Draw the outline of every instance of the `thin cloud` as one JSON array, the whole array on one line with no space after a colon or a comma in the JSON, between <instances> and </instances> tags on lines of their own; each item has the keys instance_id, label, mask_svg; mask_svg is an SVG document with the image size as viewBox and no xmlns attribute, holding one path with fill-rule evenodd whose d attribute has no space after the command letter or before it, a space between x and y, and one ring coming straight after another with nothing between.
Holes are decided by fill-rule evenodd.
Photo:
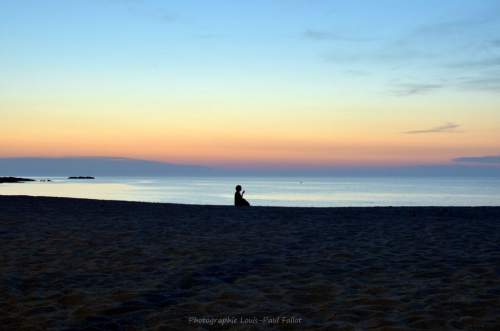
<instances>
[{"instance_id":1,"label":"thin cloud","mask_svg":"<svg viewBox=\"0 0 500 331\"><path fill-rule=\"evenodd\" d=\"M451 159L451 161L456 162L478 163L489 164L500 164L500 156L484 156L482 157L463 157Z\"/></svg>"},{"instance_id":2,"label":"thin cloud","mask_svg":"<svg viewBox=\"0 0 500 331\"><path fill-rule=\"evenodd\" d=\"M451 64L449 67L452 68L457 68L461 69L465 68L476 69L489 68L493 67L500 66L500 55L499 57L487 58L489 59L484 59L477 61L470 61Z\"/></svg>"},{"instance_id":3,"label":"thin cloud","mask_svg":"<svg viewBox=\"0 0 500 331\"><path fill-rule=\"evenodd\" d=\"M166 24L172 23L173 21L177 20L178 17L166 8L139 8L129 8L129 13L133 16L140 19L152 20Z\"/></svg>"},{"instance_id":4,"label":"thin cloud","mask_svg":"<svg viewBox=\"0 0 500 331\"><path fill-rule=\"evenodd\" d=\"M356 76L366 76L370 75L370 72L361 70L346 70L345 73L348 74Z\"/></svg>"},{"instance_id":5,"label":"thin cloud","mask_svg":"<svg viewBox=\"0 0 500 331\"><path fill-rule=\"evenodd\" d=\"M223 35L217 34L211 34L208 33L204 34L200 34L192 35L191 38L194 39L206 40L211 39L217 39L223 37Z\"/></svg>"},{"instance_id":6,"label":"thin cloud","mask_svg":"<svg viewBox=\"0 0 500 331\"><path fill-rule=\"evenodd\" d=\"M305 33L305 37L309 39L316 40L335 40L336 38L330 33L315 31L307 30Z\"/></svg>"},{"instance_id":7,"label":"thin cloud","mask_svg":"<svg viewBox=\"0 0 500 331\"><path fill-rule=\"evenodd\" d=\"M323 57L324 61L328 63L336 64L341 63L339 64L352 63L361 62L363 59L363 57L359 55L355 54L345 54L331 53L327 53L329 54L324 54Z\"/></svg>"},{"instance_id":8,"label":"thin cloud","mask_svg":"<svg viewBox=\"0 0 500 331\"><path fill-rule=\"evenodd\" d=\"M142 19L150 20L166 24L168 24L176 20L177 20L178 16L173 13L165 7L151 7L143 0L107 0L111 4L125 8L131 16L135 18Z\"/></svg>"},{"instance_id":9,"label":"thin cloud","mask_svg":"<svg viewBox=\"0 0 500 331\"><path fill-rule=\"evenodd\" d=\"M500 88L498 73L500 69L500 40L494 32L500 23L500 16L493 10L486 14L470 14L469 18L424 25L414 29L395 33L395 37L382 38L372 45L359 51L350 51L340 48L322 55L323 61L332 64L347 66L347 70L363 70L367 67L376 68L385 68L388 73L392 73L397 82L389 82L385 93L400 97L424 95L438 92L442 90L498 92ZM322 41L345 40L341 36L323 31L307 30L304 37L313 40ZM404 77L411 78L410 83L405 84L400 81ZM413 72L420 69L418 76ZM392 67L398 67L397 71L393 71Z\"/></svg>"},{"instance_id":10,"label":"thin cloud","mask_svg":"<svg viewBox=\"0 0 500 331\"><path fill-rule=\"evenodd\" d=\"M474 53L475 56L486 43L494 47L499 39L497 33L484 33L485 29L495 31L500 19L500 15L496 14L497 10L492 8L491 12L486 14L471 14L470 18L458 20L441 22L424 25L412 30L412 31L395 43L401 46L413 46L422 49L422 47L427 48L432 44L432 51L441 56L457 55L456 52L460 49L466 53Z\"/></svg>"},{"instance_id":11,"label":"thin cloud","mask_svg":"<svg viewBox=\"0 0 500 331\"><path fill-rule=\"evenodd\" d=\"M485 77L481 79L468 79L462 80L459 85L460 88L466 90L488 91L495 92L500 92L500 72L496 72L498 73L493 73L492 77Z\"/></svg>"},{"instance_id":12,"label":"thin cloud","mask_svg":"<svg viewBox=\"0 0 500 331\"><path fill-rule=\"evenodd\" d=\"M363 41L369 41L374 40L369 38L351 37L347 37L328 32L309 30L307 30L304 34L305 38L313 40L322 41L354 41L358 42Z\"/></svg>"},{"instance_id":13,"label":"thin cloud","mask_svg":"<svg viewBox=\"0 0 500 331\"><path fill-rule=\"evenodd\" d=\"M409 131L403 133L407 134L412 134L433 133L459 133L463 131L460 131L456 130L460 125L452 123L448 123L448 124L442 126L429 129L421 130Z\"/></svg>"},{"instance_id":14,"label":"thin cloud","mask_svg":"<svg viewBox=\"0 0 500 331\"><path fill-rule=\"evenodd\" d=\"M427 94L444 87L444 85L438 84L402 84L398 86L400 87L396 90L392 93L397 96L407 96Z\"/></svg>"},{"instance_id":15,"label":"thin cloud","mask_svg":"<svg viewBox=\"0 0 500 331\"><path fill-rule=\"evenodd\" d=\"M430 37L434 38L437 36L442 37L440 36L448 37L452 35L458 35L466 31L479 27L483 26L498 19L498 15L492 15L489 14L485 15L480 15L472 18L460 20L441 22L433 24L429 24L421 27L414 30L412 34L409 38L422 37Z\"/></svg>"}]
</instances>

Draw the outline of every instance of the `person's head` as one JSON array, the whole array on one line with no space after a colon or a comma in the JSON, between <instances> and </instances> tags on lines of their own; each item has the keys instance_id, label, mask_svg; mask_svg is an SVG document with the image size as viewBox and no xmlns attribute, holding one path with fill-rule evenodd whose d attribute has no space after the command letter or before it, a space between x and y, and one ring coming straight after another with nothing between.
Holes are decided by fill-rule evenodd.
<instances>
[{"instance_id":1,"label":"person's head","mask_svg":"<svg viewBox=\"0 0 500 331\"><path fill-rule=\"evenodd\" d=\"M238 192L242 190L240 189L242 189L240 185L237 185L236 187L236 191L238 191Z\"/></svg>"}]
</instances>

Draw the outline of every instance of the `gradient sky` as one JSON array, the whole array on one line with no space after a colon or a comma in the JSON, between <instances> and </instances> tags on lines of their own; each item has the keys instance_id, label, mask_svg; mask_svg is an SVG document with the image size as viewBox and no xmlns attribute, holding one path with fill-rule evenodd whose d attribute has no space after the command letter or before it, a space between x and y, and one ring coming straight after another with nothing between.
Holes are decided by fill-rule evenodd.
<instances>
[{"instance_id":1,"label":"gradient sky","mask_svg":"<svg viewBox=\"0 0 500 331\"><path fill-rule=\"evenodd\" d=\"M449 164L471 160L480 164L483 157L500 155L500 0L418 0L413 1L355 0L344 1L284 0L171 1L149 0L0 0L0 158L28 157L105 156L213 166L367 166ZM499 166L497 158L487 164Z\"/></svg>"}]
</instances>

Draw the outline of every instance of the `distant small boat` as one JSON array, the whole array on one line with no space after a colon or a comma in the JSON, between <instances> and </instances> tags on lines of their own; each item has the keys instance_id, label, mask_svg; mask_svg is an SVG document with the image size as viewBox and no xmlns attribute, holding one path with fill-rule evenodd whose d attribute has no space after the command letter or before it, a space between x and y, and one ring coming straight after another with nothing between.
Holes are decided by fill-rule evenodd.
<instances>
[{"instance_id":1,"label":"distant small boat","mask_svg":"<svg viewBox=\"0 0 500 331\"><path fill-rule=\"evenodd\" d=\"M72 176L67 179L95 179L94 177L88 176Z\"/></svg>"}]
</instances>

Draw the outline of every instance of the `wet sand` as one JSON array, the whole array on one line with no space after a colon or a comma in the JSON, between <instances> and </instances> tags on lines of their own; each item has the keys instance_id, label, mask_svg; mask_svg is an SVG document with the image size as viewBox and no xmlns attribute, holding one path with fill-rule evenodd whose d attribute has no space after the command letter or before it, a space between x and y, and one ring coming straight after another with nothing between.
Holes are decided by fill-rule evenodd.
<instances>
[{"instance_id":1,"label":"wet sand","mask_svg":"<svg viewBox=\"0 0 500 331\"><path fill-rule=\"evenodd\" d=\"M430 207L306 208L203 206L59 198L0 196L0 330L384 330L500 330L500 207Z\"/></svg>"}]
</instances>

